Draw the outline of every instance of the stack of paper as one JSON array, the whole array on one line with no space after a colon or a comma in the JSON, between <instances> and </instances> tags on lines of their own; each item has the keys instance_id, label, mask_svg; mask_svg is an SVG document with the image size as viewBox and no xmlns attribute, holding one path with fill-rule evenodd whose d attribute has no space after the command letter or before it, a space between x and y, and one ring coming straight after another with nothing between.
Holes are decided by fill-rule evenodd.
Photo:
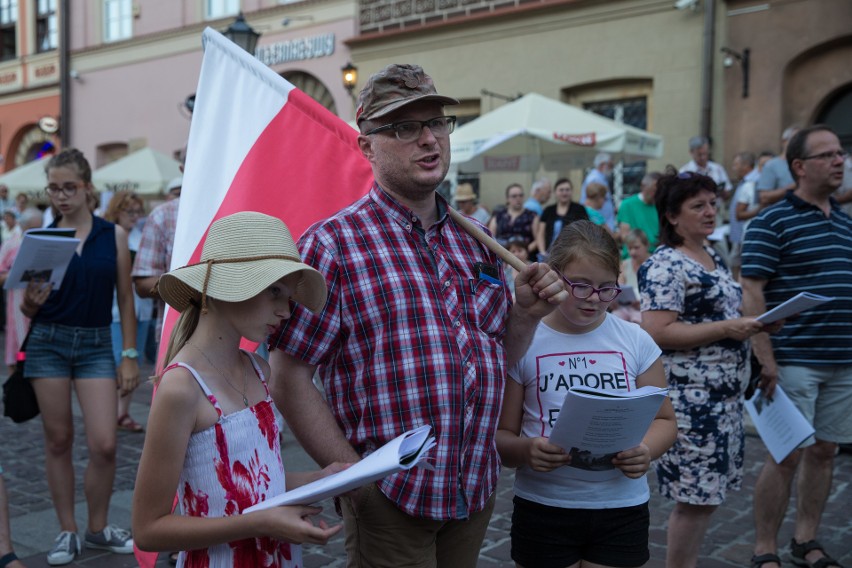
<instances>
[{"instance_id":1,"label":"stack of paper","mask_svg":"<svg viewBox=\"0 0 852 568\"><path fill-rule=\"evenodd\" d=\"M762 390L758 389L751 399L745 401L746 408L760 436L776 463L780 463L785 458L797 447L814 433L814 429L788 397L780 385L777 385L771 399L765 396Z\"/></svg>"},{"instance_id":2,"label":"stack of paper","mask_svg":"<svg viewBox=\"0 0 852 568\"><path fill-rule=\"evenodd\" d=\"M806 292L802 292L756 318L759 321L765 324L769 324L789 317L826 302L833 300L834 298Z\"/></svg>"},{"instance_id":3,"label":"stack of paper","mask_svg":"<svg viewBox=\"0 0 852 568\"><path fill-rule=\"evenodd\" d=\"M624 450L634 448L640 444L667 394L668 388L645 386L632 391L608 391L578 386L570 389L566 396L549 439L551 443L559 446L571 455L572 461L566 467L566 474L579 479L598 480L615 477L621 473L611 462L616 454Z\"/></svg>"},{"instance_id":4,"label":"stack of paper","mask_svg":"<svg viewBox=\"0 0 852 568\"><path fill-rule=\"evenodd\" d=\"M68 266L81 240L73 237L74 229L32 229L25 233L18 253L4 285L4 289L25 288L30 281L37 280L53 284L53 290L58 290Z\"/></svg>"},{"instance_id":5,"label":"stack of paper","mask_svg":"<svg viewBox=\"0 0 852 568\"><path fill-rule=\"evenodd\" d=\"M425 425L409 431L396 438L345 470L328 476L257 504L244 510L245 513L283 505L308 505L339 495L390 475L417 466L433 469L432 465L425 461L425 454L436 444L434 436L430 435L431 426Z\"/></svg>"}]
</instances>

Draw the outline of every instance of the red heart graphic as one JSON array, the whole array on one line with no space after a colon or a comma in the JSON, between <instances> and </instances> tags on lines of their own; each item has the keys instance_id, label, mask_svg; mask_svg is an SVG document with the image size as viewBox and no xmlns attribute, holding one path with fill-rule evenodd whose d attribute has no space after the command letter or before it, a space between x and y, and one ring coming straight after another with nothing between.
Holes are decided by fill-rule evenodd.
<instances>
[{"instance_id":1,"label":"red heart graphic","mask_svg":"<svg viewBox=\"0 0 852 568\"><path fill-rule=\"evenodd\" d=\"M590 364L594 365L596 362L596 360L593 360L591 359L589 360Z\"/></svg>"},{"instance_id":2,"label":"red heart graphic","mask_svg":"<svg viewBox=\"0 0 852 568\"><path fill-rule=\"evenodd\" d=\"M561 366L564 366L565 365L565 361L561 361L557 363Z\"/></svg>"}]
</instances>

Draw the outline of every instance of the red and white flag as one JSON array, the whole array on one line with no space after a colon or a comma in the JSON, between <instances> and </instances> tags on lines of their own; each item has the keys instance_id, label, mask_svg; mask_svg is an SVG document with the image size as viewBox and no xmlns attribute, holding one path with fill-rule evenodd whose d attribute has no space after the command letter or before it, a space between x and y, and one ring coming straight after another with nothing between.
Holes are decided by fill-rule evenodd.
<instances>
[{"instance_id":1,"label":"red and white flag","mask_svg":"<svg viewBox=\"0 0 852 568\"><path fill-rule=\"evenodd\" d=\"M344 122L221 34L209 28L203 32L204 52L187 148L187 156L171 267L175 268L199 261L205 235L214 220L241 211L256 211L282 218L296 240L312 224L329 216L367 193L372 182L372 171L357 146L357 132ZM174 310L166 310L159 359L163 357L170 334L178 315ZM136 556L142 568L153 568L158 555L137 550Z\"/></svg>"}]
</instances>

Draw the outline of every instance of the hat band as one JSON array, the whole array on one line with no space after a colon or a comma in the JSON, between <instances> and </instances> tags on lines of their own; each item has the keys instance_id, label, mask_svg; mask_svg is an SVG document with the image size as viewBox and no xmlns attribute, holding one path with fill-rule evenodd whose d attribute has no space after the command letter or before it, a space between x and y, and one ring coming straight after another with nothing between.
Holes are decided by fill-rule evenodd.
<instances>
[{"instance_id":1,"label":"hat band","mask_svg":"<svg viewBox=\"0 0 852 568\"><path fill-rule=\"evenodd\" d=\"M203 264L207 265L202 291L201 313L206 315L207 311L206 297L207 299L207 290L213 264L220 264L258 261L272 259L286 260L294 262L301 263L303 259L289 255L274 255L265 255L246 257L240 257L224 259L210 259L187 265L184 268L202 265Z\"/></svg>"}]
</instances>

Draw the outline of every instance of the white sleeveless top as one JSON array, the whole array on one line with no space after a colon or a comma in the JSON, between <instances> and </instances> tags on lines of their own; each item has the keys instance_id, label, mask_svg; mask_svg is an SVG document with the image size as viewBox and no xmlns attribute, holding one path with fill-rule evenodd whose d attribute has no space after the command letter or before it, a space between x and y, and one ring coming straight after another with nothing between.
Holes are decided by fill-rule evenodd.
<instances>
[{"instance_id":1,"label":"white sleeveless top","mask_svg":"<svg viewBox=\"0 0 852 568\"><path fill-rule=\"evenodd\" d=\"M192 434L180 478L178 490L179 510L181 515L204 517L217 517L237 515L250 506L285 492L285 473L280 448L280 429L262 370L253 356L244 351L251 361L257 376L266 389L266 398L254 406L224 415L216 398L199 374L189 365L180 362L170 366L165 371L180 365L192 374L217 412L219 419L212 427ZM268 538L242 540L198 550L180 552L177 566L216 568L249 568L260 567L297 568L302 566L301 546Z\"/></svg>"}]
</instances>

